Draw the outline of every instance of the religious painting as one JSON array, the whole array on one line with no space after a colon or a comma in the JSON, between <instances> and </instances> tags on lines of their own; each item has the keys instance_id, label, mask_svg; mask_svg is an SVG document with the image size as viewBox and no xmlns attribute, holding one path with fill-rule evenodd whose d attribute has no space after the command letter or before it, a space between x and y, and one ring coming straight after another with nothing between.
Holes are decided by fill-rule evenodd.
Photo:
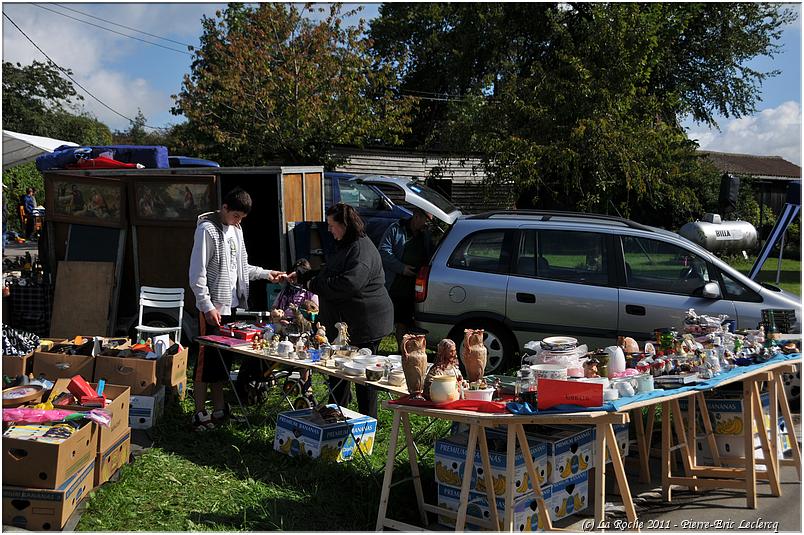
<instances>
[{"instance_id":1,"label":"religious painting","mask_svg":"<svg viewBox=\"0 0 804 535\"><path fill-rule=\"evenodd\" d=\"M199 214L217 209L217 193L214 177L177 177L171 180L165 177L137 178L133 183L133 194L131 200L131 208L134 215L134 223L139 225L160 224L164 222L183 222L194 225Z\"/></svg>"},{"instance_id":2,"label":"religious painting","mask_svg":"<svg viewBox=\"0 0 804 535\"><path fill-rule=\"evenodd\" d=\"M56 221L80 224L120 227L125 226L125 186L120 180L109 178L89 178L61 175L46 177L46 219Z\"/></svg>"}]
</instances>

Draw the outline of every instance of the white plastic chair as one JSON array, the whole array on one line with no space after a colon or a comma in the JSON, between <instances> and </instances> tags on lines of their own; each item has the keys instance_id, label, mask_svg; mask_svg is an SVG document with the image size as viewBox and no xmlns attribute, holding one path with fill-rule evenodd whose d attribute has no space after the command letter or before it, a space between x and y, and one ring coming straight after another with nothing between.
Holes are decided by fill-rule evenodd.
<instances>
[{"instance_id":1,"label":"white plastic chair","mask_svg":"<svg viewBox=\"0 0 804 535\"><path fill-rule=\"evenodd\" d=\"M183 309L184 305L184 288L164 288L141 286L139 305L140 303L138 324L135 328L139 338L144 333L151 335L156 334L173 333L173 340L177 342L181 339ZM145 307L164 309L178 309L178 326L153 326L143 325L143 313Z\"/></svg>"}]
</instances>

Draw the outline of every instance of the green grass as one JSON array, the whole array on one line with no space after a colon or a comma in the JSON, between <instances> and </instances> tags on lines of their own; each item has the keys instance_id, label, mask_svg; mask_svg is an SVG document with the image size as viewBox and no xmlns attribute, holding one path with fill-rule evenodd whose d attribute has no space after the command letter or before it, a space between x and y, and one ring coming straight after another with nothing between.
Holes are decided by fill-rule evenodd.
<instances>
[{"instance_id":1,"label":"green grass","mask_svg":"<svg viewBox=\"0 0 804 535\"><path fill-rule=\"evenodd\" d=\"M274 428L278 412L290 409L273 388L269 399L260 410L248 412L254 429L249 430L245 423L232 423L222 428L202 433L193 432L189 425L193 408L190 399L169 405L162 420L149 432L154 445L121 470L119 481L105 484L91 493L84 513L76 529L80 531L357 531L374 529L391 426L391 412L381 409L370 467L359 458L340 464L289 457L273 450ZM436 438L447 433L450 422L438 421L417 440L423 456L422 479L427 495L435 496L432 447ZM416 524L418 520L412 484L408 482L392 488L389 513L394 518ZM397 478L410 474L407 453L397 456ZM411 416L414 433L422 431L430 420ZM322 399L327 390L319 374L314 387L318 399ZM391 336L381 347L396 351L396 345Z\"/></svg>"},{"instance_id":2,"label":"green grass","mask_svg":"<svg viewBox=\"0 0 804 535\"><path fill-rule=\"evenodd\" d=\"M780 279L778 286L797 295L801 296L801 261L792 259L783 259L781 264ZM776 286L776 278L778 258L768 258L761 269L758 278L760 282L768 282ZM727 263L742 273L747 275L753 265L753 260L745 260L742 258L733 258L725 260Z\"/></svg>"}]
</instances>

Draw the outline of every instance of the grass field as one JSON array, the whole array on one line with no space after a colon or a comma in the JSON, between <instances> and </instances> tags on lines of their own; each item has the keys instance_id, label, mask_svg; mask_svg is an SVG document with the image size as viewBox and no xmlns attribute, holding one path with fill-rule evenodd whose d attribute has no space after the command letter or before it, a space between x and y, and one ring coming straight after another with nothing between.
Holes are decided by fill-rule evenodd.
<instances>
[{"instance_id":1,"label":"grass field","mask_svg":"<svg viewBox=\"0 0 804 535\"><path fill-rule=\"evenodd\" d=\"M783 259L781 264L780 279L778 286L797 295L801 296L801 260ZM760 271L759 280L762 282L768 282L776 286L777 262L777 258L769 258L765 263ZM747 274L753 265L753 261L748 261L741 259L736 260L729 260L729 264L742 273Z\"/></svg>"},{"instance_id":2,"label":"grass field","mask_svg":"<svg viewBox=\"0 0 804 535\"><path fill-rule=\"evenodd\" d=\"M361 458L340 464L289 457L273 450L274 426L278 412L290 408L277 394L273 394L261 409L251 414L250 418L255 427L249 431L245 423L232 423L222 428L202 433L193 432L189 425L193 405L189 400L166 408L165 418L150 432L154 445L139 456L134 463L124 467L117 482L104 485L91 493L87 507L76 529L82 531L258 531L281 530L308 531L354 531L374 529L391 425L391 413L381 409L373 453L366 464ZM417 522L415 499L410 485L400 485L392 489L390 512L396 519ZM432 445L437 437L448 432L449 422L439 421L422 435L420 445ZM426 491L434 494L432 451L421 451L425 464L423 478ZM398 474L410 474L405 452L398 456ZM412 417L414 432L421 432L429 422ZM317 383L315 392L323 397L325 386Z\"/></svg>"}]
</instances>

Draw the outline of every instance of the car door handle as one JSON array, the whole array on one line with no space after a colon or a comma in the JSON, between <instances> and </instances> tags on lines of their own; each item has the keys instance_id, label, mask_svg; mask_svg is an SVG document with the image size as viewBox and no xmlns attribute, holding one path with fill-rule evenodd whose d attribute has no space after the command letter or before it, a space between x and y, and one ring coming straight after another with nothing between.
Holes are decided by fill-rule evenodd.
<instances>
[{"instance_id":1,"label":"car door handle","mask_svg":"<svg viewBox=\"0 0 804 535\"><path fill-rule=\"evenodd\" d=\"M518 293L520 292L516 293L516 298L518 302L529 303L535 303L536 299L534 294L526 293Z\"/></svg>"},{"instance_id":2,"label":"car door handle","mask_svg":"<svg viewBox=\"0 0 804 535\"><path fill-rule=\"evenodd\" d=\"M627 314L641 316L646 316L646 311L645 307L636 305L626 305L625 310Z\"/></svg>"}]
</instances>

